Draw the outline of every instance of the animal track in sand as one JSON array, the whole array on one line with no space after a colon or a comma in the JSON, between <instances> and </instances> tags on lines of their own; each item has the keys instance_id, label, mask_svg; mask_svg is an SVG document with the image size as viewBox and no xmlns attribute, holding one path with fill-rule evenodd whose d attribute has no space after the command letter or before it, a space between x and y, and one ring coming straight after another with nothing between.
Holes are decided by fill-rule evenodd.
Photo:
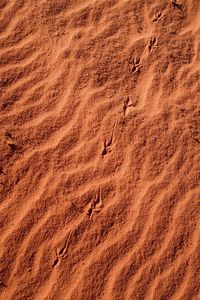
<instances>
[{"instance_id":1,"label":"animal track in sand","mask_svg":"<svg viewBox=\"0 0 200 300\"><path fill-rule=\"evenodd\" d=\"M92 218L93 214L97 212L97 213L101 211L103 207L102 197L101 192L101 188L99 188L97 195L95 200L92 201L89 208L87 212L87 216L88 214L89 218Z\"/></svg>"},{"instance_id":2,"label":"animal track in sand","mask_svg":"<svg viewBox=\"0 0 200 300\"><path fill-rule=\"evenodd\" d=\"M115 122L113 128L113 129L111 133L110 137L107 141L107 139L104 139L103 149L101 153L102 157L106 156L106 155L112 151L112 146L114 142L114 133L117 123L118 122Z\"/></svg>"},{"instance_id":3,"label":"animal track in sand","mask_svg":"<svg viewBox=\"0 0 200 300\"><path fill-rule=\"evenodd\" d=\"M129 96L125 99L127 100L124 100L123 107L123 113L125 117L129 112L130 110L134 108L137 104L137 103L132 101Z\"/></svg>"},{"instance_id":4,"label":"animal track in sand","mask_svg":"<svg viewBox=\"0 0 200 300\"><path fill-rule=\"evenodd\" d=\"M150 39L149 43L148 48L149 53L153 51L152 50L158 47L158 42L156 37L154 36L153 35Z\"/></svg>"},{"instance_id":5,"label":"animal track in sand","mask_svg":"<svg viewBox=\"0 0 200 300\"><path fill-rule=\"evenodd\" d=\"M142 67L142 65L140 61L140 58L137 58L137 57L133 59L132 64L132 65L131 69L132 73L135 73L139 71Z\"/></svg>"},{"instance_id":6,"label":"animal track in sand","mask_svg":"<svg viewBox=\"0 0 200 300\"><path fill-rule=\"evenodd\" d=\"M162 12L157 12L159 13L155 13L152 21L154 22L158 22L163 16Z\"/></svg>"},{"instance_id":7,"label":"animal track in sand","mask_svg":"<svg viewBox=\"0 0 200 300\"><path fill-rule=\"evenodd\" d=\"M174 8L177 8L182 11L182 3L178 0L171 0L171 2Z\"/></svg>"},{"instance_id":8,"label":"animal track in sand","mask_svg":"<svg viewBox=\"0 0 200 300\"><path fill-rule=\"evenodd\" d=\"M67 254L69 246L70 240L72 233L72 231L70 231L68 235L67 239L64 245L60 250L56 249L56 258L53 263L52 266L54 268L59 265L63 258L64 260L67 256Z\"/></svg>"}]
</instances>

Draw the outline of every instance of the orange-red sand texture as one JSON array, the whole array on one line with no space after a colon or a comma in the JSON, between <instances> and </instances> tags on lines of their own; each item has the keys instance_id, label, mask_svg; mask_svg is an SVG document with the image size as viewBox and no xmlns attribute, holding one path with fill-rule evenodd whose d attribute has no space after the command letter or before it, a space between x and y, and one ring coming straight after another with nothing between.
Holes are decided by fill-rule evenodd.
<instances>
[{"instance_id":1,"label":"orange-red sand texture","mask_svg":"<svg viewBox=\"0 0 200 300\"><path fill-rule=\"evenodd\" d=\"M23 300L195 300L200 299L200 0L194 0L47 0L0 0L0 7L0 299Z\"/></svg>"}]
</instances>

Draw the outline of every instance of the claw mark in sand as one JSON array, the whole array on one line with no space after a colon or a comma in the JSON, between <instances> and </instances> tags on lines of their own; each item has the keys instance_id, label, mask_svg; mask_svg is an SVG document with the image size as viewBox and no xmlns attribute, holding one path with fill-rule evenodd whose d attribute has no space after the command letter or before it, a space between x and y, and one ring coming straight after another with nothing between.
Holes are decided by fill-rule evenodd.
<instances>
[{"instance_id":1,"label":"claw mark in sand","mask_svg":"<svg viewBox=\"0 0 200 300\"><path fill-rule=\"evenodd\" d=\"M66 258L68 250L70 238L72 234L72 230L71 230L68 235L67 239L64 245L60 250L56 249L55 251L56 253L56 257L52 265L53 269L54 268L58 265L60 264L61 260Z\"/></svg>"},{"instance_id":2,"label":"claw mark in sand","mask_svg":"<svg viewBox=\"0 0 200 300\"><path fill-rule=\"evenodd\" d=\"M194 138L195 141L199 144L200 144L200 140L198 138Z\"/></svg>"},{"instance_id":3,"label":"claw mark in sand","mask_svg":"<svg viewBox=\"0 0 200 300\"><path fill-rule=\"evenodd\" d=\"M112 151L111 150L111 149L113 142L114 131L116 126L117 122L115 122L114 125L111 136L108 142L105 138L104 143L104 147L101 154L102 154L102 158L103 157Z\"/></svg>"},{"instance_id":4,"label":"claw mark in sand","mask_svg":"<svg viewBox=\"0 0 200 300\"><path fill-rule=\"evenodd\" d=\"M155 14L154 13L154 17L152 21L155 22L159 21L162 17L162 13L160 12Z\"/></svg>"},{"instance_id":5,"label":"claw mark in sand","mask_svg":"<svg viewBox=\"0 0 200 300\"><path fill-rule=\"evenodd\" d=\"M158 47L157 38L154 36L153 35L150 39L148 47L149 54L154 48Z\"/></svg>"},{"instance_id":6,"label":"claw mark in sand","mask_svg":"<svg viewBox=\"0 0 200 300\"><path fill-rule=\"evenodd\" d=\"M171 0L171 2L174 8L177 8L182 11L182 5L180 1L176 0Z\"/></svg>"},{"instance_id":7,"label":"claw mark in sand","mask_svg":"<svg viewBox=\"0 0 200 300\"><path fill-rule=\"evenodd\" d=\"M88 218L92 218L92 217L95 211L96 212L100 212L103 207L103 204L101 194L101 188L99 188L97 195L94 201L91 202L93 203L91 203L89 208L87 212L87 215L90 217Z\"/></svg>"}]
</instances>

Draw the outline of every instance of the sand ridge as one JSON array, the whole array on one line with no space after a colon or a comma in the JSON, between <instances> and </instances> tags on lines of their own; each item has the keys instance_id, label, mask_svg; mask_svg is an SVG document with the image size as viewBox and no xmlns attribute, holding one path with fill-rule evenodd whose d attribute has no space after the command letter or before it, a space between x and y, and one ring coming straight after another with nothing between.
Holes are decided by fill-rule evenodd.
<instances>
[{"instance_id":1,"label":"sand ridge","mask_svg":"<svg viewBox=\"0 0 200 300\"><path fill-rule=\"evenodd\" d=\"M169 0L86 0L35 0L1 0L0 9L0 201L0 299L9 299L110 300L153 300L176 299L183 300L200 299L200 143L200 107L199 103L200 87L200 4L198 0L181 1Z\"/></svg>"}]
</instances>

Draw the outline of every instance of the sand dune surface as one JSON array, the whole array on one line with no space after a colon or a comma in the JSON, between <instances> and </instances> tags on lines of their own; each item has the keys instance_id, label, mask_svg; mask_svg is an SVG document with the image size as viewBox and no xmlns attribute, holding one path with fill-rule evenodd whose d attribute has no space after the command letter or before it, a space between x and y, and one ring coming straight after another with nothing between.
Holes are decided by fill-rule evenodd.
<instances>
[{"instance_id":1,"label":"sand dune surface","mask_svg":"<svg viewBox=\"0 0 200 300\"><path fill-rule=\"evenodd\" d=\"M200 0L53 0L0 0L0 300L150 300L200 300Z\"/></svg>"}]
</instances>

